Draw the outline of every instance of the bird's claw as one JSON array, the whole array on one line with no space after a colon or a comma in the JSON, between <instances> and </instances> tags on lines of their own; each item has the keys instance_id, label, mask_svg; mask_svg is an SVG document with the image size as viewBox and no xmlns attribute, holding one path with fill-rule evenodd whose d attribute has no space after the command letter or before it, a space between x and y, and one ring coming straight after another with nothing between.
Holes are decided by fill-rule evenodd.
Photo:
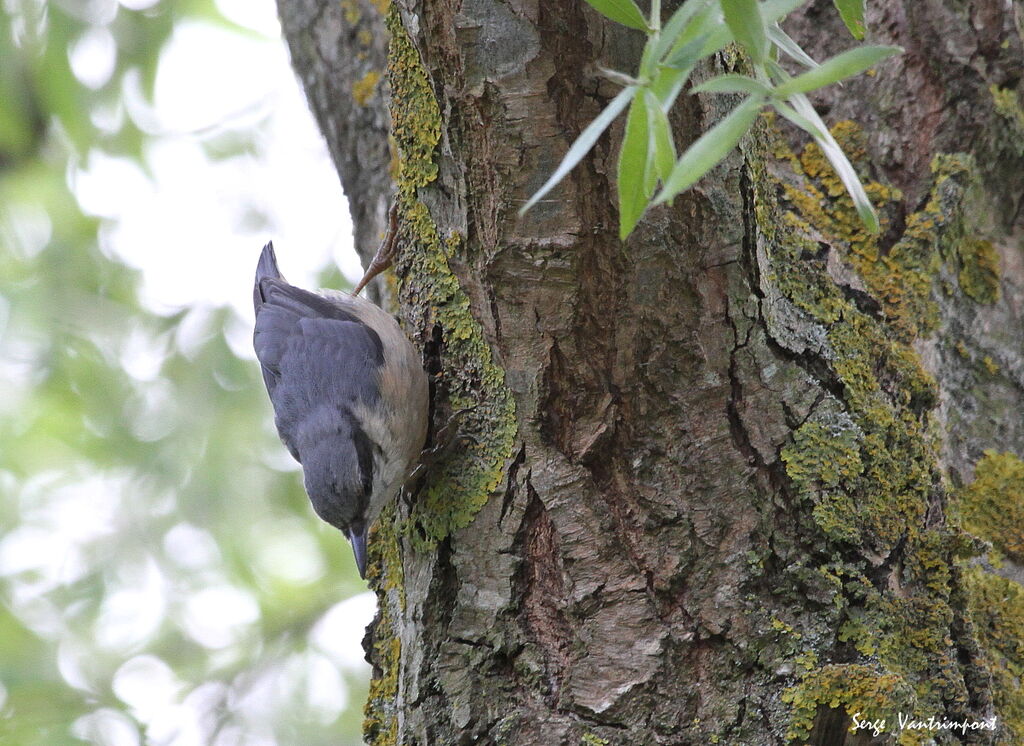
<instances>
[{"instance_id":1,"label":"bird's claw","mask_svg":"<svg viewBox=\"0 0 1024 746\"><path fill-rule=\"evenodd\" d=\"M457 425L462 416L476 409L477 405L459 410L452 414L444 426L438 430L434 439L434 445L421 451L417 465L405 482L405 486L410 489L418 483L430 470L450 454L456 444L462 442L480 443L477 438L467 433L459 433Z\"/></svg>"},{"instance_id":2,"label":"bird's claw","mask_svg":"<svg viewBox=\"0 0 1024 746\"><path fill-rule=\"evenodd\" d=\"M362 278L352 291L352 295L358 295L363 288L376 276L390 267L393 262L397 243L398 225L397 202L394 202L389 210L389 227L376 253Z\"/></svg>"}]
</instances>

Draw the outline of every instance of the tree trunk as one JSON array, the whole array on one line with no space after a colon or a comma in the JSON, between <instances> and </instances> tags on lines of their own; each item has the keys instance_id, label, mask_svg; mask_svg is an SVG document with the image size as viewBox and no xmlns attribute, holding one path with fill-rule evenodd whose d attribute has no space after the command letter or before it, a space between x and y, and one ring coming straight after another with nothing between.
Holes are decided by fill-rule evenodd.
<instances>
[{"instance_id":1,"label":"tree trunk","mask_svg":"<svg viewBox=\"0 0 1024 746\"><path fill-rule=\"evenodd\" d=\"M620 122L550 196L521 219L516 210L551 172L574 138L618 91L598 69L635 70L641 35L603 20L581 1L461 1L279 0L293 56L342 174L362 241L381 231L388 180L382 92L360 96L371 73L388 82L402 246L396 268L400 315L436 377L434 425L470 404L460 428L475 437L380 522L371 543L380 612L368 643L374 672L365 733L372 744L710 744L1020 743L1024 738L1024 651L1024 462L1024 325L1024 258L1021 253L1024 134L1020 8L995 0L870 3L869 41L901 44L907 53L815 101L860 171L884 224L880 237L868 236L828 163L785 124L764 118L731 157L672 205L651 209L627 243L618 241L613 164L622 135ZM786 28L819 60L853 45L830 1L816 0L790 19ZM682 148L736 104L726 96L683 96L672 118ZM898 714L984 726L899 730ZM743 62L726 52L697 79ZM386 64L382 56L381 12L391 37ZM849 727L884 718L881 733Z\"/></svg>"}]
</instances>

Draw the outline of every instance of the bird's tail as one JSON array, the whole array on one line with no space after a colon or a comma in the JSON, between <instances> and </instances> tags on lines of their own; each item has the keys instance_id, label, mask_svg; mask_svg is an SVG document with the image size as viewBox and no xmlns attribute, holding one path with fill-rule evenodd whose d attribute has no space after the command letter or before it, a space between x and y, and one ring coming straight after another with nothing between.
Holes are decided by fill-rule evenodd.
<instances>
[{"instance_id":1,"label":"bird's tail","mask_svg":"<svg viewBox=\"0 0 1024 746\"><path fill-rule=\"evenodd\" d=\"M257 283L263 278L283 279L278 267L275 253L272 242L268 242L263 249L257 266L255 278Z\"/></svg>"},{"instance_id":2,"label":"bird's tail","mask_svg":"<svg viewBox=\"0 0 1024 746\"><path fill-rule=\"evenodd\" d=\"M263 248L256 269L253 295L254 307L258 311L264 300L262 295L261 286L261 281L268 278L273 279L283 279L278 266L272 242L268 242Z\"/></svg>"}]
</instances>

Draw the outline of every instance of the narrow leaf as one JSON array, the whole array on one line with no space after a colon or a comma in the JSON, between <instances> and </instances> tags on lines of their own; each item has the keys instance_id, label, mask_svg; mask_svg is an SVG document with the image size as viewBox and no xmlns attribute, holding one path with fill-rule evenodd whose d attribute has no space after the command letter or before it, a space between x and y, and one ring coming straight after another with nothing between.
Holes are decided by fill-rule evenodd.
<instances>
[{"instance_id":1,"label":"narrow leaf","mask_svg":"<svg viewBox=\"0 0 1024 746\"><path fill-rule=\"evenodd\" d=\"M691 68L703 55L703 49L708 39L708 35L703 35L691 40L674 51L666 58L664 65L679 69Z\"/></svg>"},{"instance_id":2,"label":"narrow leaf","mask_svg":"<svg viewBox=\"0 0 1024 746\"><path fill-rule=\"evenodd\" d=\"M862 220L869 231L875 233L879 231L878 217L852 165L808 99L805 94L794 94L789 100L798 114L810 122L819 131L820 137L814 138L828 159L846 188Z\"/></svg>"},{"instance_id":3,"label":"narrow leaf","mask_svg":"<svg viewBox=\"0 0 1024 746\"><path fill-rule=\"evenodd\" d=\"M661 192L655 199L655 204L660 204L671 199L692 185L727 155L747 132L764 102L762 98L752 96L747 99L717 124L701 136L680 158Z\"/></svg>"},{"instance_id":4,"label":"narrow leaf","mask_svg":"<svg viewBox=\"0 0 1024 746\"><path fill-rule=\"evenodd\" d=\"M666 111L670 110L693 69L693 64L681 69L665 66L661 67L650 87L659 100Z\"/></svg>"},{"instance_id":5,"label":"narrow leaf","mask_svg":"<svg viewBox=\"0 0 1024 746\"><path fill-rule=\"evenodd\" d=\"M785 17L790 13L805 4L807 0L768 0L760 5L760 11L763 19L766 26L776 22Z\"/></svg>"},{"instance_id":6,"label":"narrow leaf","mask_svg":"<svg viewBox=\"0 0 1024 746\"><path fill-rule=\"evenodd\" d=\"M650 135L647 118L647 108L643 96L637 96L633 99L627 119L624 138L620 152L618 164L618 191L620 215L620 237L623 241L629 236L645 210L654 187L648 177L650 154Z\"/></svg>"},{"instance_id":7,"label":"narrow leaf","mask_svg":"<svg viewBox=\"0 0 1024 746\"><path fill-rule=\"evenodd\" d=\"M734 74L725 74L710 79L692 89L691 93L744 93L765 96L771 95L771 89L755 79L746 76Z\"/></svg>"},{"instance_id":8,"label":"narrow leaf","mask_svg":"<svg viewBox=\"0 0 1024 746\"><path fill-rule=\"evenodd\" d=\"M524 213L558 184L571 169L576 166L586 153L590 150L602 133L611 123L626 107L638 91L634 85L622 90L590 125L588 125L573 144L555 171L547 181L528 201L519 211L520 216Z\"/></svg>"},{"instance_id":9,"label":"narrow leaf","mask_svg":"<svg viewBox=\"0 0 1024 746\"><path fill-rule=\"evenodd\" d=\"M844 23L854 38L858 40L863 40L865 35L864 10L864 0L833 0L835 6L839 12Z\"/></svg>"},{"instance_id":10,"label":"narrow leaf","mask_svg":"<svg viewBox=\"0 0 1024 746\"><path fill-rule=\"evenodd\" d=\"M663 60L669 50L673 48L676 42L684 33L698 12L706 9L710 0L686 0L673 14L663 28L655 52L655 59Z\"/></svg>"},{"instance_id":11,"label":"narrow leaf","mask_svg":"<svg viewBox=\"0 0 1024 746\"><path fill-rule=\"evenodd\" d=\"M671 62L677 55L681 54L681 50L700 37L705 39L703 46L698 48L696 59L709 55L717 51L733 40L732 34L724 21L721 10L717 2L713 2L700 8L678 37L665 58L666 64L679 64Z\"/></svg>"},{"instance_id":12,"label":"narrow leaf","mask_svg":"<svg viewBox=\"0 0 1024 746\"><path fill-rule=\"evenodd\" d=\"M814 123L801 115L794 109L784 102L778 101L771 101L772 105L776 110L780 114L789 121L812 136L814 139L824 139L822 132Z\"/></svg>"},{"instance_id":13,"label":"narrow leaf","mask_svg":"<svg viewBox=\"0 0 1024 746\"><path fill-rule=\"evenodd\" d=\"M659 45L660 39L660 32L655 31L650 34L646 43L642 54L637 77L647 79L653 76L658 59L655 53Z\"/></svg>"},{"instance_id":14,"label":"narrow leaf","mask_svg":"<svg viewBox=\"0 0 1024 746\"><path fill-rule=\"evenodd\" d=\"M763 22L763 26L767 28L781 19L797 8L805 4L807 0L767 0L758 6ZM710 55L718 52L734 39L729 27L721 20L712 18L715 22L708 31L708 39L701 51L701 57Z\"/></svg>"},{"instance_id":15,"label":"narrow leaf","mask_svg":"<svg viewBox=\"0 0 1024 746\"><path fill-rule=\"evenodd\" d=\"M736 41L744 47L756 66L764 63L767 53L767 38L764 21L760 12L757 0L719 0L726 23Z\"/></svg>"},{"instance_id":16,"label":"narrow leaf","mask_svg":"<svg viewBox=\"0 0 1024 746\"><path fill-rule=\"evenodd\" d=\"M628 27L644 31L650 31L648 24L639 8L633 0L585 0L596 10L610 19Z\"/></svg>"},{"instance_id":17,"label":"narrow leaf","mask_svg":"<svg viewBox=\"0 0 1024 746\"><path fill-rule=\"evenodd\" d=\"M647 89L644 93L644 102L647 108L647 117L650 128L654 154L654 163L658 177L664 182L668 180L676 160L676 151L667 114L654 92Z\"/></svg>"},{"instance_id":18,"label":"narrow leaf","mask_svg":"<svg viewBox=\"0 0 1024 746\"><path fill-rule=\"evenodd\" d=\"M767 29L768 37L771 42L793 59L807 67L812 69L818 67L818 63L812 58L790 37L776 24L772 24Z\"/></svg>"},{"instance_id":19,"label":"narrow leaf","mask_svg":"<svg viewBox=\"0 0 1024 746\"><path fill-rule=\"evenodd\" d=\"M819 66L787 81L776 88L775 95L781 98L786 98L797 93L805 93L853 76L858 74L891 56L903 52L902 48L894 46L861 46L840 54L824 62Z\"/></svg>"}]
</instances>

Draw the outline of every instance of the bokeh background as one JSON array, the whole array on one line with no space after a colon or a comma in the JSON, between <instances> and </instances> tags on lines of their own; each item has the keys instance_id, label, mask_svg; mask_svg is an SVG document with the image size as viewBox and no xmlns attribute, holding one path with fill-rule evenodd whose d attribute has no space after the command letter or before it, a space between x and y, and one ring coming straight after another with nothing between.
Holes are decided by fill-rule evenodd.
<instances>
[{"instance_id":1,"label":"bokeh background","mask_svg":"<svg viewBox=\"0 0 1024 746\"><path fill-rule=\"evenodd\" d=\"M290 67L271 0L0 0L0 693L0 743L18 745L357 744L368 675L359 644L375 603L355 572L346 540L311 514L296 466L278 441L251 347L253 269L262 244L273 238L285 273L297 284L342 287L359 273L344 196Z\"/></svg>"}]
</instances>

